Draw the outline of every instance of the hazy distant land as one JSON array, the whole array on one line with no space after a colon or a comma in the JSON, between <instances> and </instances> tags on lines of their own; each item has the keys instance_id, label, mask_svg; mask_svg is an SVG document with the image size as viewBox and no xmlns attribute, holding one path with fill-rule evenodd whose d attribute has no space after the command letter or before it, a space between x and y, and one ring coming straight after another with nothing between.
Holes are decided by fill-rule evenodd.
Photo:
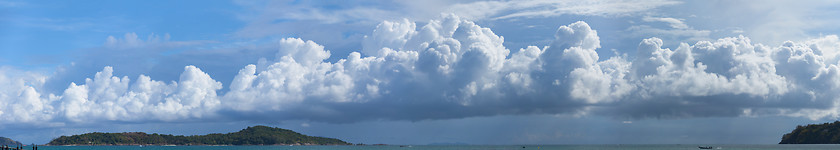
<instances>
[{"instance_id":1,"label":"hazy distant land","mask_svg":"<svg viewBox=\"0 0 840 150\"><path fill-rule=\"evenodd\" d=\"M10 146L17 145L21 145L23 144L19 142L11 139L9 138L4 137L0 137L0 145L6 145Z\"/></svg>"},{"instance_id":2,"label":"hazy distant land","mask_svg":"<svg viewBox=\"0 0 840 150\"><path fill-rule=\"evenodd\" d=\"M46 145L350 145L350 143L334 138L317 137L304 135L290 130L264 126L252 126L237 132L222 134L217 133L215 134L186 136L181 135L161 134L148 134L141 132L107 133L96 132L70 136L62 136L52 140Z\"/></svg>"}]
</instances>

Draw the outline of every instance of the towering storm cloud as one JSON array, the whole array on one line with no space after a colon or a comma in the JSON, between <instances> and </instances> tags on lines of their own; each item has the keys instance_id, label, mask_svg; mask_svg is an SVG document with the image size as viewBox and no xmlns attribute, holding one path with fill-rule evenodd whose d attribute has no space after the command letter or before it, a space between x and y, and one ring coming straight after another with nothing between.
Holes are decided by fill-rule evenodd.
<instances>
[{"instance_id":1,"label":"towering storm cloud","mask_svg":"<svg viewBox=\"0 0 840 150\"><path fill-rule=\"evenodd\" d=\"M0 68L0 124L43 122L50 126L106 121L121 122L177 122L228 119L253 121L272 120L308 120L322 122L351 122L367 120L427 120L504 115L538 114L597 115L626 119L752 116L761 115L806 117L811 118L838 117L840 81L839 65L840 41L835 35L799 42L788 41L779 46L770 46L751 42L749 38L741 36L693 43L681 43L674 49L664 48L665 41L655 37L641 40L635 52L602 59L598 54L601 44L598 32L585 22L576 22L558 27L551 44L511 50L504 46L504 37L497 35L490 29L454 15L445 15L421 25L407 19L381 22L362 42L363 48L346 56L335 56L316 41L294 38L282 39L274 56L269 56L242 67L227 86L195 66L185 66L177 81L157 81L143 74L135 78L114 76L114 72L122 68L105 67L81 83L70 83L62 93L46 93L43 84L51 77L8 68ZM108 46L121 43L109 41Z\"/></svg>"}]
</instances>

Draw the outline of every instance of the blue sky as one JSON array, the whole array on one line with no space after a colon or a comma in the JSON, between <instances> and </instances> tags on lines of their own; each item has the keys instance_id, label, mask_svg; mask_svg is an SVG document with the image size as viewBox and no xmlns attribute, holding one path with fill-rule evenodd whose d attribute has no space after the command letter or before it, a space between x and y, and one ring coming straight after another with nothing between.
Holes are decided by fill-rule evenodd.
<instances>
[{"instance_id":1,"label":"blue sky","mask_svg":"<svg viewBox=\"0 0 840 150\"><path fill-rule=\"evenodd\" d=\"M54 137L92 132L128 132L135 131L189 135L237 131L248 126L265 125L286 128L312 135L333 137L356 143L422 144L439 143L502 144L683 144L706 143L741 144L773 144L797 125L832 121L840 117L840 73L840 40L837 36L838 3L823 1L672 1L668 0L540 1L370 1L332 2L306 1L110 1L54 2L0 0L0 134L27 143L46 143Z\"/></svg>"}]
</instances>

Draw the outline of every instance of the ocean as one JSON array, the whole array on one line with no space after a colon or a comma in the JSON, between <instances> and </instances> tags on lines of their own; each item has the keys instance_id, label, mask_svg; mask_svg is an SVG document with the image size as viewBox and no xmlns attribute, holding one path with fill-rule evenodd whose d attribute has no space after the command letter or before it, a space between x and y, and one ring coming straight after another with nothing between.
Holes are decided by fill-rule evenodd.
<instances>
[{"instance_id":1,"label":"ocean","mask_svg":"<svg viewBox=\"0 0 840 150\"><path fill-rule=\"evenodd\" d=\"M443 146L421 145L413 145L399 146L395 145L381 146L142 146L144 147L136 146L39 146L37 150L699 150L698 146L712 146L716 149L735 150L827 150L831 149L833 150L840 149L840 145L832 145L828 144L824 145L779 145L775 144L761 145L689 145L684 145L465 145ZM26 150L31 150L31 147L26 147Z\"/></svg>"}]
</instances>

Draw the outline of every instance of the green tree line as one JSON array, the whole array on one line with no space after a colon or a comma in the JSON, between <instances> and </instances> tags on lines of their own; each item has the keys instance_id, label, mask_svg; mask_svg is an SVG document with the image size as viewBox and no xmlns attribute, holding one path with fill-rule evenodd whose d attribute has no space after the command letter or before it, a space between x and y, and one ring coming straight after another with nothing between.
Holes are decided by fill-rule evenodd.
<instances>
[{"instance_id":1,"label":"green tree line","mask_svg":"<svg viewBox=\"0 0 840 150\"><path fill-rule=\"evenodd\" d=\"M49 142L48 145L349 145L350 143L337 139L331 138L308 136L286 129L263 126L252 126L237 132L222 134L194 135L190 136L163 134L148 134L141 132L107 133L96 132L70 136L61 136Z\"/></svg>"},{"instance_id":2,"label":"green tree line","mask_svg":"<svg viewBox=\"0 0 840 150\"><path fill-rule=\"evenodd\" d=\"M806 126L799 125L791 132L783 135L782 139L779 144L840 144L840 121L836 121L832 123L814 124L810 124Z\"/></svg>"}]
</instances>

